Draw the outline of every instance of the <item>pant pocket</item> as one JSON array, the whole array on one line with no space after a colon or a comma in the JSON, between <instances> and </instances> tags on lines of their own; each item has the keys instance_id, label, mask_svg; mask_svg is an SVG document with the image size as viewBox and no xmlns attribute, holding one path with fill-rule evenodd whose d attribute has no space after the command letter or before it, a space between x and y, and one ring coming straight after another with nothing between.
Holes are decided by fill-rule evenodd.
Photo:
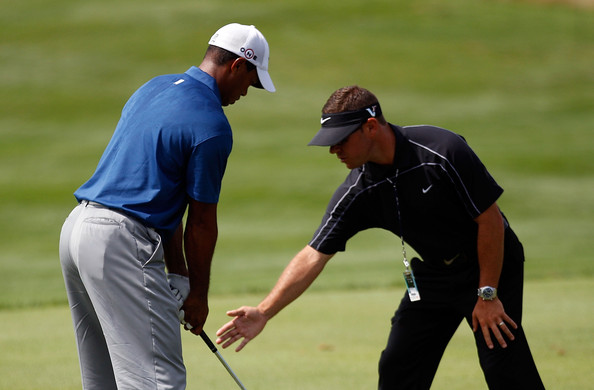
<instances>
[{"instance_id":1,"label":"pant pocket","mask_svg":"<svg viewBox=\"0 0 594 390\"><path fill-rule=\"evenodd\" d=\"M138 258L141 262L143 267L156 262L164 262L164 254L161 236L157 233L150 229L145 229L146 233L136 238L138 250Z\"/></svg>"}]
</instances>

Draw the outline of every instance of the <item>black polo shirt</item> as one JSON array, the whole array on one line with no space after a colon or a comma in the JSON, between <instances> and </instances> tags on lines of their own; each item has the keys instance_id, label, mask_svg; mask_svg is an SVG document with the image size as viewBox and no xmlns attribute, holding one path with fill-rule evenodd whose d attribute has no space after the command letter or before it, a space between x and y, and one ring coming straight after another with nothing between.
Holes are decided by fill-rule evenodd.
<instances>
[{"instance_id":1,"label":"black polo shirt","mask_svg":"<svg viewBox=\"0 0 594 390\"><path fill-rule=\"evenodd\" d=\"M477 259L477 225L474 219L494 203L503 192L477 156L461 136L444 129L428 125L402 127L391 125L396 137L395 162L389 166L368 163L351 171L342 185L334 193L321 223L309 245L322 253L331 254L345 250L346 242L359 231L371 228L386 229L403 238L426 262L442 262L463 255L471 259Z\"/></svg>"}]
</instances>

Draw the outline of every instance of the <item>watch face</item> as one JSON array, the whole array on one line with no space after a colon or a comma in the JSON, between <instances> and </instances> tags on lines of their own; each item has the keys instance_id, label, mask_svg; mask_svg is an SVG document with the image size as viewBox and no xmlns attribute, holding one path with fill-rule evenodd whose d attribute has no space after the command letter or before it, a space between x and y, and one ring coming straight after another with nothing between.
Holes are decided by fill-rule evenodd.
<instances>
[{"instance_id":1,"label":"watch face","mask_svg":"<svg viewBox=\"0 0 594 390\"><path fill-rule=\"evenodd\" d=\"M495 289L491 287L484 287L480 289L479 290L479 296L485 300L490 300L494 299L495 293Z\"/></svg>"}]
</instances>

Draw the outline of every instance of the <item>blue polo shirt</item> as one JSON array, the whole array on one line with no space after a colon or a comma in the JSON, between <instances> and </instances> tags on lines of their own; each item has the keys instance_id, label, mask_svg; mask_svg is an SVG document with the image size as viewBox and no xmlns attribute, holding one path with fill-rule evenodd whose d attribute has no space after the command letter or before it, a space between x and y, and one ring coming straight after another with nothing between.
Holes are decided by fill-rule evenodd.
<instances>
[{"instance_id":1,"label":"blue polo shirt","mask_svg":"<svg viewBox=\"0 0 594 390\"><path fill-rule=\"evenodd\" d=\"M121 211L144 222L148 226L166 234L173 232L181 221L188 203L188 196L200 202L218 203L222 179L232 147L232 131L221 105L220 94L214 78L194 66L184 73L159 76L146 83L133 94L124 107L113 136L104 152L92 177L75 192L76 199L93 201Z\"/></svg>"}]
</instances>

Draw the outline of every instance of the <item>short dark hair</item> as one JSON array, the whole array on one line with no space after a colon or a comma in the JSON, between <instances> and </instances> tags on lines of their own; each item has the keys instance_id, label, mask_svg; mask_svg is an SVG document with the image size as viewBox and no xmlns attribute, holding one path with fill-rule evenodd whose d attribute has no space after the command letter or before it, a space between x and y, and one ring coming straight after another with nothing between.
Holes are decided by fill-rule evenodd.
<instances>
[{"instance_id":1,"label":"short dark hair","mask_svg":"<svg viewBox=\"0 0 594 390\"><path fill-rule=\"evenodd\" d=\"M234 53L222 48L213 45L209 45L207 49L205 54L205 58L209 56L216 65L221 66L240 57ZM256 69L256 65L252 64L251 62L246 60L247 71L252 71Z\"/></svg>"},{"instance_id":2,"label":"short dark hair","mask_svg":"<svg viewBox=\"0 0 594 390\"><path fill-rule=\"evenodd\" d=\"M341 88L335 91L329 98L322 109L322 113L326 114L333 113L338 113L348 111L354 111L375 104L379 104L377 97L367 89L355 85ZM384 116L382 115L377 118L380 123L385 124L386 122Z\"/></svg>"}]
</instances>

